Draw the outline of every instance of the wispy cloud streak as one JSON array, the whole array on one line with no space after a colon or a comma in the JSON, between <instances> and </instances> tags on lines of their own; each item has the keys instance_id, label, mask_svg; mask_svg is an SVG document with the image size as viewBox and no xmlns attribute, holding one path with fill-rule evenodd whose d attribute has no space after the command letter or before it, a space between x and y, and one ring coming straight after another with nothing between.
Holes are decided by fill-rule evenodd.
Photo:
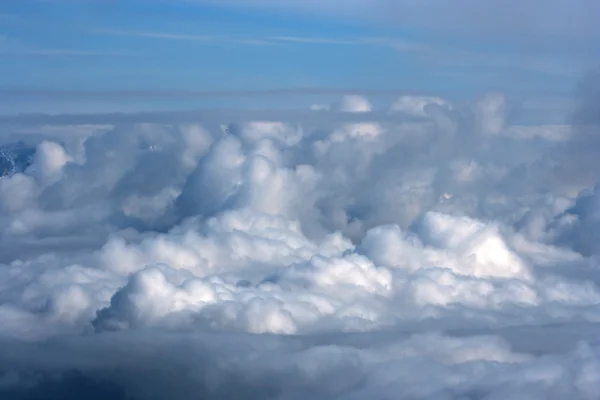
<instances>
[{"instance_id":1,"label":"wispy cloud streak","mask_svg":"<svg viewBox=\"0 0 600 400\"><path fill-rule=\"evenodd\" d=\"M181 33L132 31L113 29L102 29L91 32L95 34L128 37L149 38L167 40L181 41L200 42L208 44L215 43L233 43L243 45L268 45L272 44L269 41L257 38L231 37L227 36L209 35L191 34Z\"/></svg>"},{"instance_id":2,"label":"wispy cloud streak","mask_svg":"<svg viewBox=\"0 0 600 400\"><path fill-rule=\"evenodd\" d=\"M236 37L230 36L162 32L140 32L115 29L102 29L93 31L94 34L124 36L154 39L186 41L208 44L267 45L320 45L343 46L368 46L381 47L405 53L410 53L420 58L421 62L439 65L443 64L455 67L513 69L553 76L578 76L581 72L577 64L577 60L566 60L554 54L525 55L517 53L499 54L472 50L459 47L452 47L442 46L434 43L418 42L399 37L331 37L287 36L283 35L259 37L243 36Z\"/></svg>"}]
</instances>

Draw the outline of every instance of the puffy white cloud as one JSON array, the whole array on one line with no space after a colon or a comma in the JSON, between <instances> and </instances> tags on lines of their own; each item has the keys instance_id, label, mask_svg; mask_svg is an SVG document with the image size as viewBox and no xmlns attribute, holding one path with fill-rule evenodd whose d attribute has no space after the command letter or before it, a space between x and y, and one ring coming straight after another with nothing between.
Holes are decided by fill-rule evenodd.
<instances>
[{"instance_id":1,"label":"puffy white cloud","mask_svg":"<svg viewBox=\"0 0 600 400\"><path fill-rule=\"evenodd\" d=\"M454 217L437 213L427 213L415 227L418 236L405 235L398 227L377 228L368 232L363 243L365 251L384 265L413 269L419 269L425 267L440 267L449 269L458 274L479 277L498 277L528 279L529 273L527 265L517 254L510 250L496 228L465 217ZM384 248L380 248L379 237L381 235Z\"/></svg>"},{"instance_id":2,"label":"puffy white cloud","mask_svg":"<svg viewBox=\"0 0 600 400\"><path fill-rule=\"evenodd\" d=\"M99 127L68 143L65 131L42 128L31 166L0 180L0 397L32 398L51 387L60 395L100 395L137 399L206 397L291 398L504 398L508 397L593 399L600 387L597 330L600 319L600 281L598 273L598 189L572 193L573 186L553 177L561 165L554 146L580 140L576 129L507 126L505 97L494 94L475 104L458 106L437 98L401 98L391 108L423 118L421 122L372 121L376 111L365 97L346 96L338 108L351 114L370 115L369 120L318 126L270 121L258 121L225 125L147 125Z\"/></svg>"},{"instance_id":3,"label":"puffy white cloud","mask_svg":"<svg viewBox=\"0 0 600 400\"><path fill-rule=\"evenodd\" d=\"M59 179L63 169L67 163L72 161L72 159L66 152L64 148L55 142L43 141L38 146L35 155L34 164L36 168L36 172L40 179L51 182Z\"/></svg>"}]
</instances>

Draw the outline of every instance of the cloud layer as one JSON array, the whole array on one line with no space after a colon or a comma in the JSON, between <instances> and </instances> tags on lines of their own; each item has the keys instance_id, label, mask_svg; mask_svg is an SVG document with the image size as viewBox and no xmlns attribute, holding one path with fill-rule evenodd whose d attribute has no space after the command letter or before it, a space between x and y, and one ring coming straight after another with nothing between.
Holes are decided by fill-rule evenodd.
<instances>
[{"instance_id":1,"label":"cloud layer","mask_svg":"<svg viewBox=\"0 0 600 400\"><path fill-rule=\"evenodd\" d=\"M202 124L128 124L8 129L1 138L6 145L17 137L36 152L28 166L0 178L0 394L6 398L222 399L231 397L292 399L311 398L500 399L594 399L600 391L600 345L596 338L600 320L600 276L597 259L599 197L594 174L584 174L588 164L574 162L573 147L597 144L575 126L512 126L506 121L507 105L503 94L493 93L467 105L432 96L403 96L378 114L368 99L358 95L343 96L337 104L312 106L313 123L280 122L275 119L220 124L212 120ZM586 126L596 129L593 91L586 98ZM350 116L348 120L318 124L330 114ZM366 114L394 117L362 121Z\"/></svg>"}]
</instances>

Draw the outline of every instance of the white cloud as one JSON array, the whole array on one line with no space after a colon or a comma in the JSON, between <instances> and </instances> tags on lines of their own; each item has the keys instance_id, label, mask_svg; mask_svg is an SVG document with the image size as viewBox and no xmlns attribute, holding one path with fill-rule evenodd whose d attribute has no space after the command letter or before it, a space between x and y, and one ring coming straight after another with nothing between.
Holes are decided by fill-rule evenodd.
<instances>
[{"instance_id":1,"label":"white cloud","mask_svg":"<svg viewBox=\"0 0 600 400\"><path fill-rule=\"evenodd\" d=\"M582 139L577 127L512 126L506 118L507 100L501 95L492 95L470 104L459 104L436 97L403 97L391 106L399 120L372 120L378 109L364 96L344 96L332 110L308 115L343 113L357 119L352 122L319 119L290 123L270 119L224 125L152 124L67 128L27 128L27 133L7 132L0 136L5 144L17 135L37 149L25 170L0 179L0 374L0 397L34 397L50 385L60 394L85 390L119 399L121 389L134 399L187 398L191 392L209 398L239 397L254 398L489 398L553 398L594 399L600 387L597 331L600 318L600 283L597 272L599 218L598 189L572 193L572 184L555 178L565 158L556 157L557 146L568 146Z\"/></svg>"}]
</instances>

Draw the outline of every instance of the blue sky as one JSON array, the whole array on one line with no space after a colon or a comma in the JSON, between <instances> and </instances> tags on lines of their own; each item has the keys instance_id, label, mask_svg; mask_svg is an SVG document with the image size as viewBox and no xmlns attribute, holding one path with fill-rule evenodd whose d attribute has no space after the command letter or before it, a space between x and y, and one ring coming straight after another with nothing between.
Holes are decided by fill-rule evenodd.
<instances>
[{"instance_id":1,"label":"blue sky","mask_svg":"<svg viewBox=\"0 0 600 400\"><path fill-rule=\"evenodd\" d=\"M590 0L580 0L580 7L561 0L550 0L540 7L541 1L490 1L491 7L481 9L471 0L457 0L451 10L443 0L427 0L418 5L412 1L360 0L314 0L278 2L266 0L210 1L106 0L21 0L0 3L0 90L6 91L0 103L7 112L40 111L89 111L170 108L245 106L272 104L294 106L319 101L296 95L286 95L285 101L267 96L227 96L195 98L157 95L138 98L119 96L118 91L228 90L233 91L291 88L344 89L399 90L419 91L465 99L487 90L501 90L517 98L565 98L584 72L596 64L598 31L588 17L596 7ZM52 91L85 91L89 95L75 100L76 94L52 96ZM111 99L93 97L97 91L116 92ZM322 94L323 101L335 97ZM42 97L36 90L48 91ZM538 8L527 8L536 2Z\"/></svg>"}]
</instances>

